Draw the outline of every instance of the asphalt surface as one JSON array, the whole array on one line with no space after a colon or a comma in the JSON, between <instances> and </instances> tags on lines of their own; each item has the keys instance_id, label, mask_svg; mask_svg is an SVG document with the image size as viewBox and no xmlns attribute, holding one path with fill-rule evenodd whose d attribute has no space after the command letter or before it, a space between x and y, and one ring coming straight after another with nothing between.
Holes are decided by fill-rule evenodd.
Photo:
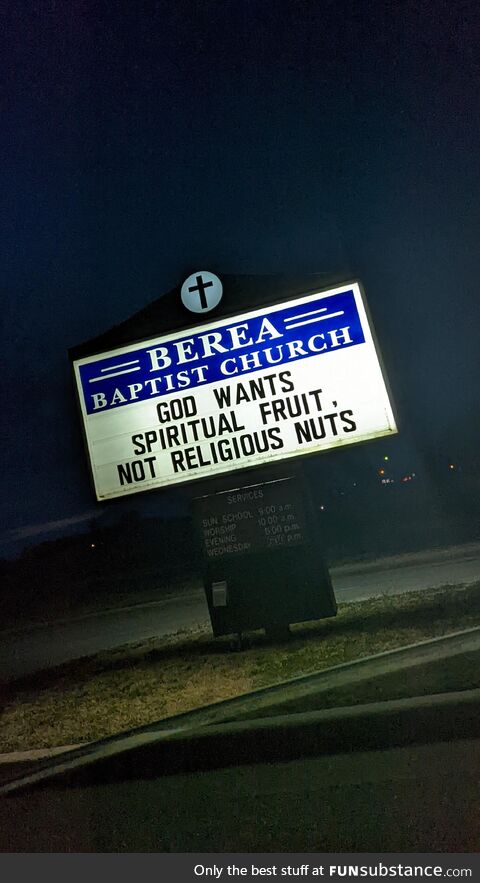
<instances>
[{"instance_id":1,"label":"asphalt surface","mask_svg":"<svg viewBox=\"0 0 480 883\"><path fill-rule=\"evenodd\" d=\"M17 632L0 633L0 676L3 681L8 681L78 658L151 637L168 635L210 621L202 589L176 597L90 614L69 621L34 627ZM404 566L382 566L382 562L377 562L374 569L359 564L357 572L350 567L332 570L332 579L338 602L353 602L384 594L398 594L408 591L419 591L447 584L464 584L480 579L480 554L476 551L450 560L440 553L438 559L427 563L411 562L406 555Z\"/></svg>"},{"instance_id":2,"label":"asphalt surface","mask_svg":"<svg viewBox=\"0 0 480 883\"><path fill-rule=\"evenodd\" d=\"M473 867L468 855L477 851L480 835L478 784L480 773L480 739L465 740L305 758L279 763L262 763L177 775L162 775L87 787L47 789L12 796L0 802L0 852L181 853L290 853L279 866L300 866L299 853L362 853L361 865L377 865L376 858L365 853L382 853L383 865L418 864L401 854L385 862L385 853L440 853L430 865L461 868ZM274 860L253 863L273 865Z\"/></svg>"}]
</instances>

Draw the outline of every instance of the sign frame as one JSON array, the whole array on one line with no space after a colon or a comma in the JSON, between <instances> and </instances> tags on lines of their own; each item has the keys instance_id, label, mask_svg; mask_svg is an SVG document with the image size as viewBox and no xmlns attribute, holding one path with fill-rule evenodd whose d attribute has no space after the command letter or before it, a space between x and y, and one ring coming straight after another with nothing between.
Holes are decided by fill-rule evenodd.
<instances>
[{"instance_id":1,"label":"sign frame","mask_svg":"<svg viewBox=\"0 0 480 883\"><path fill-rule=\"evenodd\" d=\"M204 321L199 321L203 314L194 313L185 315L186 321L172 328L159 328L148 334L134 335L126 343L110 344L108 350L96 343L103 337L94 339L91 347L87 345L71 348L70 353L75 394L81 426L90 482L96 501L105 504L152 491L171 491L175 489L192 488L192 494L197 495L195 488L208 485L213 493L225 486L225 482L243 484L249 474L256 475L260 469L264 470L265 481L274 480L280 475L279 470L295 469L307 459L336 450L336 445L322 450L314 449L285 455L258 463L253 463L247 460L237 467L212 474L192 476L188 474L174 482L160 486L148 486L136 485L124 493L98 496L85 419L85 414L82 404L76 367L78 363L86 359L94 359L106 353L111 355L129 348L142 345L154 340L161 340L170 336L180 337L193 329L198 333L202 333L202 328L217 322L235 319L240 323L246 315L310 297L356 286L359 292L380 374L386 391L395 426L392 430L366 439L352 440L344 447L353 448L366 442L397 435L399 431L398 413L386 370L385 364L363 284L358 278L343 279L336 277L328 284L316 285L308 290L303 285L300 289L292 283L294 290L276 296L271 294L259 303L250 303L235 307L227 305L228 297L223 297L218 307L203 315ZM178 395L188 395L189 387L178 391ZM79 350L83 350L88 347L88 354L74 355ZM242 375L238 375L231 380L239 379Z\"/></svg>"}]
</instances>

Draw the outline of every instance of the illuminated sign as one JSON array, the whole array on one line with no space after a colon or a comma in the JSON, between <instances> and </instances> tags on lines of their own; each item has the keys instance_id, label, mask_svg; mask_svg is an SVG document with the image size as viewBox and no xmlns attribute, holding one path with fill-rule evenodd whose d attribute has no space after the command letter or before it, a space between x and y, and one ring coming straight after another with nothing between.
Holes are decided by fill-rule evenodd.
<instances>
[{"instance_id":1,"label":"illuminated sign","mask_svg":"<svg viewBox=\"0 0 480 883\"><path fill-rule=\"evenodd\" d=\"M396 425L359 285L351 283L334 289L322 291L244 313L74 361L74 368L96 493L99 500L187 482L396 433Z\"/></svg>"}]
</instances>

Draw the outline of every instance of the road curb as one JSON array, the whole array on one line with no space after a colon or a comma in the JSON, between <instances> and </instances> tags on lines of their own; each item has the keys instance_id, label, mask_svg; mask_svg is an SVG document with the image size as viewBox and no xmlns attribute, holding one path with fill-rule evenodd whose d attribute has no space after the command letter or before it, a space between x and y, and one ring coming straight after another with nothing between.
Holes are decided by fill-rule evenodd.
<instances>
[{"instance_id":1,"label":"road curb","mask_svg":"<svg viewBox=\"0 0 480 883\"><path fill-rule=\"evenodd\" d=\"M86 746L89 743L79 743L77 744L67 745L50 748L26 750L0 754L0 772L2 765L13 765L38 761L54 757L60 754L72 751Z\"/></svg>"},{"instance_id":2,"label":"road curb","mask_svg":"<svg viewBox=\"0 0 480 883\"><path fill-rule=\"evenodd\" d=\"M0 784L0 797L51 784L54 788L87 787L93 785L104 785L136 779L147 780L166 776L202 772L207 770L263 763L279 763L307 757L396 748L414 744L447 742L453 739L478 739L480 735L480 689L457 693L440 694L374 703L249 720L225 721L213 726L179 730L164 735L143 733L139 739L129 735L118 751L110 744L92 745L92 750L67 756L48 766L28 772L22 777Z\"/></svg>"}]
</instances>

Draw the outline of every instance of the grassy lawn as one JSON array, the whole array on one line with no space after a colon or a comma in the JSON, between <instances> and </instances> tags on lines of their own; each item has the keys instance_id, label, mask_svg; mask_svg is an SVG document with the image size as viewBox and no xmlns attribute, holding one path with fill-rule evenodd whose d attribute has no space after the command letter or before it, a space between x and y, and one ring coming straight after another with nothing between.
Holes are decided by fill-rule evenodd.
<instances>
[{"instance_id":1,"label":"grassy lawn","mask_svg":"<svg viewBox=\"0 0 480 883\"><path fill-rule=\"evenodd\" d=\"M279 644L269 645L261 632L252 634L248 647L240 653L230 653L228 640L214 641L206 628L158 640L154 639L75 662L10 687L4 701L0 730L0 751L7 752L82 742L104 737L290 678L421 640L480 624L480 581L465 587L446 586L442 589L378 598L358 603L340 605L337 618L294 626L291 640ZM371 687L325 695L325 706L468 688L479 685L479 658L475 658L416 673L389 682L388 676Z\"/></svg>"}]
</instances>

